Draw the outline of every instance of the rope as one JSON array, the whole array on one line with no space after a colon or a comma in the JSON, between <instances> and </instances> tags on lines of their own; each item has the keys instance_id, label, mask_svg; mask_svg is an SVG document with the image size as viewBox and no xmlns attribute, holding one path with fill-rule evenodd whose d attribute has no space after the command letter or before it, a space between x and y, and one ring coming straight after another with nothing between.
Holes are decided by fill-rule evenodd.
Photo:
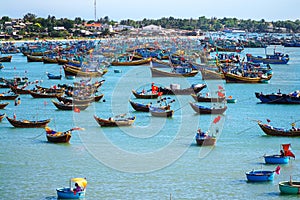
<instances>
[{"instance_id":1,"label":"rope","mask_svg":"<svg viewBox=\"0 0 300 200\"><path fill-rule=\"evenodd\" d=\"M237 135L241 135L242 133L247 131L255 127L256 125L257 127L256 123L255 125L245 129L237 133Z\"/></svg>"}]
</instances>

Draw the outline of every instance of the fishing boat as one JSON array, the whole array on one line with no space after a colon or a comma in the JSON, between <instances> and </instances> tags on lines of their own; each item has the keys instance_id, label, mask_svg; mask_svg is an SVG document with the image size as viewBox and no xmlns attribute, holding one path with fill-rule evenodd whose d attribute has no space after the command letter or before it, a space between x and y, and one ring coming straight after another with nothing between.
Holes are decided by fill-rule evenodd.
<instances>
[{"instance_id":1,"label":"fishing boat","mask_svg":"<svg viewBox=\"0 0 300 200\"><path fill-rule=\"evenodd\" d=\"M137 92L136 90L132 90L133 95L137 98L140 99L154 99L158 98L158 93L146 93L142 91L143 92Z\"/></svg>"},{"instance_id":2,"label":"fishing boat","mask_svg":"<svg viewBox=\"0 0 300 200\"><path fill-rule=\"evenodd\" d=\"M252 77L250 76L244 76L241 74L236 74L229 72L223 72L226 82L227 83L266 83L272 78L272 74L257 76L256 75Z\"/></svg>"},{"instance_id":3,"label":"fishing boat","mask_svg":"<svg viewBox=\"0 0 300 200\"><path fill-rule=\"evenodd\" d=\"M272 136L290 137L299 137L300 135L300 128L285 129L283 128L274 127L268 124L264 124L260 121L258 121L258 124L259 126L265 134Z\"/></svg>"},{"instance_id":4,"label":"fishing boat","mask_svg":"<svg viewBox=\"0 0 300 200\"><path fill-rule=\"evenodd\" d=\"M200 102L224 102L226 98L224 97L214 97L202 96L199 94L191 94L191 95L195 101Z\"/></svg>"},{"instance_id":5,"label":"fishing boat","mask_svg":"<svg viewBox=\"0 0 300 200\"><path fill-rule=\"evenodd\" d=\"M201 69L200 67L201 77L202 75L202 80L218 80L225 79L224 74L218 69L210 69L206 68L208 69L202 67Z\"/></svg>"},{"instance_id":6,"label":"fishing boat","mask_svg":"<svg viewBox=\"0 0 300 200\"><path fill-rule=\"evenodd\" d=\"M8 102L4 103L0 103L0 109L3 109L10 103Z\"/></svg>"},{"instance_id":7,"label":"fishing boat","mask_svg":"<svg viewBox=\"0 0 300 200\"><path fill-rule=\"evenodd\" d=\"M51 120L52 119L40 120L36 121L24 120L18 120L11 118L10 118L6 116L6 118L10 123L13 126L17 128L44 128Z\"/></svg>"},{"instance_id":8,"label":"fishing boat","mask_svg":"<svg viewBox=\"0 0 300 200\"><path fill-rule=\"evenodd\" d=\"M0 114L0 122L3 120L6 115L5 112L4 114Z\"/></svg>"},{"instance_id":9,"label":"fishing boat","mask_svg":"<svg viewBox=\"0 0 300 200\"><path fill-rule=\"evenodd\" d=\"M65 93L61 92L46 92L34 91L30 91L30 95L34 98L56 98L57 96L61 96Z\"/></svg>"},{"instance_id":10,"label":"fishing boat","mask_svg":"<svg viewBox=\"0 0 300 200\"><path fill-rule=\"evenodd\" d=\"M169 62L162 61L156 58L152 58L150 66L154 68L170 68L171 64L170 66Z\"/></svg>"},{"instance_id":11,"label":"fishing boat","mask_svg":"<svg viewBox=\"0 0 300 200\"><path fill-rule=\"evenodd\" d=\"M283 181L279 182L279 189L282 194L287 194L294 195L292 194L296 195L300 194L300 181L292 181L292 179L291 177L289 181Z\"/></svg>"},{"instance_id":12,"label":"fishing boat","mask_svg":"<svg viewBox=\"0 0 300 200\"><path fill-rule=\"evenodd\" d=\"M170 110L170 109L167 110L160 107L151 106L150 105L149 110L152 116L157 117L169 117L169 118L173 116L174 112L174 110Z\"/></svg>"},{"instance_id":13,"label":"fishing boat","mask_svg":"<svg viewBox=\"0 0 300 200\"><path fill-rule=\"evenodd\" d=\"M195 104L196 103L189 102L189 103L194 111L198 113L199 114L222 114L226 111L227 107L227 106L222 107L218 108L212 107L212 108L199 105Z\"/></svg>"},{"instance_id":14,"label":"fishing boat","mask_svg":"<svg viewBox=\"0 0 300 200\"><path fill-rule=\"evenodd\" d=\"M64 72L66 77L71 76L89 77L102 77L107 71L107 69L105 69L102 71L83 71L82 68L78 67L71 66L71 65L66 64L64 65L63 66Z\"/></svg>"},{"instance_id":15,"label":"fishing boat","mask_svg":"<svg viewBox=\"0 0 300 200\"><path fill-rule=\"evenodd\" d=\"M215 136L211 136L206 133L202 132L201 129L198 129L198 130L195 137L196 143L199 146L214 146L216 142L216 138Z\"/></svg>"},{"instance_id":16,"label":"fishing boat","mask_svg":"<svg viewBox=\"0 0 300 200\"><path fill-rule=\"evenodd\" d=\"M94 114L94 118L98 124L102 127L108 127L125 126L131 126L134 122L136 118L135 116L126 117L122 115L120 115L106 119L101 118L95 115Z\"/></svg>"},{"instance_id":17,"label":"fishing boat","mask_svg":"<svg viewBox=\"0 0 300 200\"><path fill-rule=\"evenodd\" d=\"M0 94L0 100L14 100L19 97L19 94L12 94L8 93L10 94Z\"/></svg>"},{"instance_id":18,"label":"fishing boat","mask_svg":"<svg viewBox=\"0 0 300 200\"><path fill-rule=\"evenodd\" d=\"M27 59L27 62L43 62L43 57L40 56L26 55Z\"/></svg>"},{"instance_id":19,"label":"fishing boat","mask_svg":"<svg viewBox=\"0 0 300 200\"><path fill-rule=\"evenodd\" d=\"M229 103L236 103L237 101L237 99L233 98L231 97L233 96L228 96L230 97L226 98L226 102Z\"/></svg>"},{"instance_id":20,"label":"fishing boat","mask_svg":"<svg viewBox=\"0 0 300 200\"><path fill-rule=\"evenodd\" d=\"M284 54L280 52L275 52L275 50L273 54L266 55L266 57L264 58L260 56L254 56L251 54L246 54L247 60L249 62L257 63L270 64L287 64L289 60L289 56L288 54Z\"/></svg>"},{"instance_id":21,"label":"fishing boat","mask_svg":"<svg viewBox=\"0 0 300 200\"><path fill-rule=\"evenodd\" d=\"M282 144L282 148L284 148L281 150L279 156L278 154L274 155L265 155L263 156L266 164L288 164L290 157L296 158L295 157L295 156L290 149L290 144Z\"/></svg>"},{"instance_id":22,"label":"fishing boat","mask_svg":"<svg viewBox=\"0 0 300 200\"><path fill-rule=\"evenodd\" d=\"M284 94L280 92L280 89L278 93L266 94L255 92L255 96L262 102L260 103L275 104L300 104L300 91L298 90L295 91L288 94Z\"/></svg>"},{"instance_id":23,"label":"fishing boat","mask_svg":"<svg viewBox=\"0 0 300 200\"><path fill-rule=\"evenodd\" d=\"M83 110L87 109L90 104L89 103L81 104L82 103L77 104L67 103L69 102L65 103L61 102L57 102L53 100L50 101L55 105L56 109L57 108L60 110L73 110L75 111L79 109L80 111Z\"/></svg>"},{"instance_id":24,"label":"fishing boat","mask_svg":"<svg viewBox=\"0 0 300 200\"><path fill-rule=\"evenodd\" d=\"M11 86L10 89L16 94L31 94L31 91L33 90L25 89L27 87L24 87L24 86L20 88L17 86Z\"/></svg>"},{"instance_id":25,"label":"fishing boat","mask_svg":"<svg viewBox=\"0 0 300 200\"><path fill-rule=\"evenodd\" d=\"M197 70L190 68L180 67L176 67L172 68L172 71L167 71L161 70L151 67L150 67L152 75L152 77L193 77L198 74L198 70Z\"/></svg>"},{"instance_id":26,"label":"fishing boat","mask_svg":"<svg viewBox=\"0 0 300 200\"><path fill-rule=\"evenodd\" d=\"M130 66L145 65L150 63L151 59L151 57L147 58L141 58L137 60L124 60L120 59L112 61L111 64L113 66Z\"/></svg>"},{"instance_id":27,"label":"fishing boat","mask_svg":"<svg viewBox=\"0 0 300 200\"><path fill-rule=\"evenodd\" d=\"M253 171L246 172L246 176L248 181L253 182L258 182L273 181L274 179L275 173L274 171L266 170L251 170Z\"/></svg>"},{"instance_id":28,"label":"fishing boat","mask_svg":"<svg viewBox=\"0 0 300 200\"><path fill-rule=\"evenodd\" d=\"M72 134L71 135L72 129L68 130L64 132L57 132L51 129L51 128L47 126L45 127L46 135L48 142L57 143L68 143L70 141Z\"/></svg>"},{"instance_id":29,"label":"fishing boat","mask_svg":"<svg viewBox=\"0 0 300 200\"><path fill-rule=\"evenodd\" d=\"M145 104L134 102L130 100L129 99L130 105L135 109L133 110L144 112L149 112L149 108L151 104L149 103L150 104Z\"/></svg>"},{"instance_id":30,"label":"fishing boat","mask_svg":"<svg viewBox=\"0 0 300 200\"><path fill-rule=\"evenodd\" d=\"M180 89L180 85L176 84L170 84L170 87L158 87L157 93L158 92L162 92L163 95L185 95L196 94L208 86L205 84L194 84L190 87L188 88Z\"/></svg>"},{"instance_id":31,"label":"fishing boat","mask_svg":"<svg viewBox=\"0 0 300 200\"><path fill-rule=\"evenodd\" d=\"M12 56L10 55L8 56L0 56L0 62L11 62Z\"/></svg>"},{"instance_id":32,"label":"fishing boat","mask_svg":"<svg viewBox=\"0 0 300 200\"><path fill-rule=\"evenodd\" d=\"M58 188L56 189L57 193L57 195L58 199L77 199L84 198L86 193L87 182L86 178L73 178L71 179L70 180L69 187ZM74 188L72 187L72 183L74 183L78 185L78 187Z\"/></svg>"},{"instance_id":33,"label":"fishing boat","mask_svg":"<svg viewBox=\"0 0 300 200\"><path fill-rule=\"evenodd\" d=\"M48 79L59 79L59 81L62 77L62 75L55 75L51 73L46 72Z\"/></svg>"}]
</instances>

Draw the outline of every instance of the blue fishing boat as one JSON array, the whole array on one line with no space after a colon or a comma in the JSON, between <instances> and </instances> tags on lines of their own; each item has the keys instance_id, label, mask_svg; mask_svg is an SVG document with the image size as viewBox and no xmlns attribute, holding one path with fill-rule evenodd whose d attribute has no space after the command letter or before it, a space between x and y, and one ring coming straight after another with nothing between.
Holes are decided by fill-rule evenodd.
<instances>
[{"instance_id":1,"label":"blue fishing boat","mask_svg":"<svg viewBox=\"0 0 300 200\"><path fill-rule=\"evenodd\" d=\"M269 55L265 55L267 56L264 58L260 56L254 56L251 54L246 54L247 60L249 62L257 63L270 64L287 64L289 60L289 56L288 54L284 54L279 52L275 52L274 50L274 53Z\"/></svg>"},{"instance_id":2,"label":"blue fishing boat","mask_svg":"<svg viewBox=\"0 0 300 200\"><path fill-rule=\"evenodd\" d=\"M298 90L295 91L288 94L284 94L280 92L280 89L278 93L265 94L256 92L255 94L256 98L257 98L262 102L260 103L277 104L300 104L300 91Z\"/></svg>"},{"instance_id":3,"label":"blue fishing boat","mask_svg":"<svg viewBox=\"0 0 300 200\"><path fill-rule=\"evenodd\" d=\"M49 79L61 79L62 77L62 75L55 75L47 72L47 75Z\"/></svg>"},{"instance_id":4,"label":"blue fishing boat","mask_svg":"<svg viewBox=\"0 0 300 200\"><path fill-rule=\"evenodd\" d=\"M295 157L295 156L291 150L290 149L290 145L292 144L282 144L282 150L280 150L280 155L264 155L265 163L268 164L288 164L290 157L296 158Z\"/></svg>"},{"instance_id":5,"label":"blue fishing boat","mask_svg":"<svg viewBox=\"0 0 300 200\"><path fill-rule=\"evenodd\" d=\"M246 176L248 181L253 182L258 182L273 181L274 179L274 171L266 170L251 170L253 171L246 172Z\"/></svg>"},{"instance_id":6,"label":"blue fishing boat","mask_svg":"<svg viewBox=\"0 0 300 200\"><path fill-rule=\"evenodd\" d=\"M70 185L69 187L59 188L56 189L57 193L58 199L76 199L83 198L85 197L87 182L88 181L84 178L74 178L70 180ZM76 188L72 188L72 183L75 183Z\"/></svg>"}]
</instances>

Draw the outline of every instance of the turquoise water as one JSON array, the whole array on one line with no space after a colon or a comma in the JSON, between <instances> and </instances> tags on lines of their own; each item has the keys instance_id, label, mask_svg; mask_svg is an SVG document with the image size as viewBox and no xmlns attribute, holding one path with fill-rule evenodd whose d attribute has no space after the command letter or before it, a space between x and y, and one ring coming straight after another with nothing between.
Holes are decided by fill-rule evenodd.
<instances>
[{"instance_id":1,"label":"turquoise water","mask_svg":"<svg viewBox=\"0 0 300 200\"><path fill-rule=\"evenodd\" d=\"M84 131L73 132L70 144L52 144L47 142L43 129L14 129L5 118L0 124L0 199L56 199L56 188L68 185L69 177L86 177L88 181L86 199L253 199L293 199L298 197L280 195L277 182L288 180L291 174L294 180L300 180L298 155L300 154L300 143L299 138L268 137L261 131L254 120L263 120L270 119L272 125L289 128L292 121L300 120L299 105L270 105L258 104L259 100L255 98L254 92L268 93L280 91L288 93L300 88L300 50L296 48L285 48L291 59L288 65L272 65L274 74L269 84L227 84L222 81L206 81L210 89L202 91L213 93L216 86L221 85L225 88L227 96L231 95L238 100L236 104L227 104L228 109L217 124L212 123L215 116L196 115L188 103L193 98L189 96L177 96L172 107L176 110L173 119L154 118L148 113L135 112L128 103L128 99L147 103L150 100L136 100L131 93L132 89L144 88L150 87L151 82L167 86L171 83L179 83L183 89L192 83L204 83L199 75L192 78L151 78L149 66L127 67L111 67L103 79L107 80L101 88L105 101L94 103L86 110L79 113L57 110L50 99L35 99L28 95L21 95L21 104L15 108L12 100L6 109L0 111L11 117L15 113L19 119L38 119L53 118L49 126L61 132L75 126L84 127ZM0 77L24 76L25 69L30 80L43 80L40 85L49 86L60 83L72 83L72 80L47 80L46 72L59 74L60 66L55 64L27 63L25 55L15 54L11 63L4 63L5 68L0 71ZM273 182L256 184L247 183L245 173L253 169L275 170L276 165L264 165L262 155L279 153L281 143L290 143L297 160L291 160L289 164L281 166L281 174L276 176ZM101 128L93 118L94 114L106 118L123 113L129 113L137 117L133 127L119 128ZM199 147L195 145L194 135L199 126L204 130L219 128L217 143L215 147ZM245 49L244 54L264 55L264 49ZM121 69L122 73L114 73L112 69Z\"/></svg>"}]
</instances>

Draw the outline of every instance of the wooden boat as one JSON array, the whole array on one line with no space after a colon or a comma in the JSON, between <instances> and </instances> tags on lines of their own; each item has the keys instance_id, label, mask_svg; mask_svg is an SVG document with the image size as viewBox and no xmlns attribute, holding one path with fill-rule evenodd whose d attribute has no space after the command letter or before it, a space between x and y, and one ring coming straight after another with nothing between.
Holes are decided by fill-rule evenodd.
<instances>
[{"instance_id":1,"label":"wooden boat","mask_svg":"<svg viewBox=\"0 0 300 200\"><path fill-rule=\"evenodd\" d=\"M199 146L214 146L216 142L216 137L207 135L203 136L202 136L198 134L197 133L195 137L196 143Z\"/></svg>"},{"instance_id":2,"label":"wooden boat","mask_svg":"<svg viewBox=\"0 0 300 200\"><path fill-rule=\"evenodd\" d=\"M158 98L158 93L153 94L153 93L148 94L146 93L139 92L141 93L139 93L134 90L132 90L133 95L137 98L140 99L154 99Z\"/></svg>"},{"instance_id":3,"label":"wooden boat","mask_svg":"<svg viewBox=\"0 0 300 200\"><path fill-rule=\"evenodd\" d=\"M127 117L121 118L123 117L118 118L114 118L104 119L99 117L95 115L94 114L94 118L101 127L108 127L125 126L131 126L134 122L136 118L135 116L131 117Z\"/></svg>"},{"instance_id":4,"label":"wooden boat","mask_svg":"<svg viewBox=\"0 0 300 200\"><path fill-rule=\"evenodd\" d=\"M77 104L66 103L60 102L55 102L53 99L52 102L58 109L63 110L72 110L74 109L75 111L75 108L81 110L79 111L87 109L90 104L89 103L83 104L79 104L81 103Z\"/></svg>"},{"instance_id":5,"label":"wooden boat","mask_svg":"<svg viewBox=\"0 0 300 200\"><path fill-rule=\"evenodd\" d=\"M65 74L66 77L71 76L89 77L102 77L107 71L107 69L106 69L102 71L82 71L82 69L80 68L69 65L63 65L63 67Z\"/></svg>"},{"instance_id":6,"label":"wooden boat","mask_svg":"<svg viewBox=\"0 0 300 200\"><path fill-rule=\"evenodd\" d=\"M223 71L226 82L227 83L266 83L272 78L272 74L266 75L268 76L263 75L259 77L260 76L254 77L247 77L240 75L235 74L228 72L224 72Z\"/></svg>"},{"instance_id":7,"label":"wooden boat","mask_svg":"<svg viewBox=\"0 0 300 200\"><path fill-rule=\"evenodd\" d=\"M205 84L194 84L190 87L189 88L179 89L173 86L175 85L171 83L170 88L164 87L160 87L158 88L158 92L162 92L163 95L185 95L196 94L208 86Z\"/></svg>"},{"instance_id":8,"label":"wooden boat","mask_svg":"<svg viewBox=\"0 0 300 200\"><path fill-rule=\"evenodd\" d=\"M30 55L26 55L27 59L27 62L43 62L43 57Z\"/></svg>"},{"instance_id":9,"label":"wooden boat","mask_svg":"<svg viewBox=\"0 0 300 200\"><path fill-rule=\"evenodd\" d=\"M264 58L260 56L254 56L251 54L246 54L247 60L249 62L257 63L270 64L287 64L289 60L289 55L287 54L284 55L283 53L273 51L275 52L271 55L266 55L266 57Z\"/></svg>"},{"instance_id":10,"label":"wooden boat","mask_svg":"<svg viewBox=\"0 0 300 200\"><path fill-rule=\"evenodd\" d=\"M56 58L57 57L52 58L47 56L43 56L42 59L43 59L43 63L46 64L57 64L58 62Z\"/></svg>"},{"instance_id":11,"label":"wooden boat","mask_svg":"<svg viewBox=\"0 0 300 200\"><path fill-rule=\"evenodd\" d=\"M300 104L300 91L295 91L289 94L283 94L279 91L278 93L266 94L256 92L255 94L256 98L257 98L262 102L260 103L277 104Z\"/></svg>"},{"instance_id":12,"label":"wooden boat","mask_svg":"<svg viewBox=\"0 0 300 200\"><path fill-rule=\"evenodd\" d=\"M129 66L144 65L149 64L151 60L151 58L141 58L143 59L128 61L130 60L124 61L126 60L122 61L124 60L116 60L111 62L111 65L114 66Z\"/></svg>"},{"instance_id":13,"label":"wooden boat","mask_svg":"<svg viewBox=\"0 0 300 200\"><path fill-rule=\"evenodd\" d=\"M149 110L152 116L157 117L172 117L174 113L174 110L170 110L170 109L167 110L160 107L157 107L151 106L150 105Z\"/></svg>"},{"instance_id":14,"label":"wooden boat","mask_svg":"<svg viewBox=\"0 0 300 200\"><path fill-rule=\"evenodd\" d=\"M287 194L292 195L292 194L296 195L300 194L300 181L295 181L289 180L291 181L283 181L279 182L279 189L282 194Z\"/></svg>"},{"instance_id":15,"label":"wooden boat","mask_svg":"<svg viewBox=\"0 0 300 200\"><path fill-rule=\"evenodd\" d=\"M253 171L246 172L246 176L248 181L253 182L258 182L273 181L274 179L275 172L274 171L266 170L251 170Z\"/></svg>"},{"instance_id":16,"label":"wooden boat","mask_svg":"<svg viewBox=\"0 0 300 200\"><path fill-rule=\"evenodd\" d=\"M19 88L18 86L11 86L10 89L16 94L31 94L31 91L33 90L25 89L26 87Z\"/></svg>"},{"instance_id":17,"label":"wooden boat","mask_svg":"<svg viewBox=\"0 0 300 200\"><path fill-rule=\"evenodd\" d=\"M0 56L0 62L11 62L12 56L10 55L8 56Z\"/></svg>"},{"instance_id":18,"label":"wooden boat","mask_svg":"<svg viewBox=\"0 0 300 200\"><path fill-rule=\"evenodd\" d=\"M61 96L65 93L61 92L56 92L58 93L54 92L54 93L47 92L31 91L30 90L30 95L34 98L56 98L57 96Z\"/></svg>"},{"instance_id":19,"label":"wooden boat","mask_svg":"<svg viewBox=\"0 0 300 200\"><path fill-rule=\"evenodd\" d=\"M17 128L44 128L51 120L52 119L40 120L36 121L22 120L18 120L11 118L10 118L6 116L6 118L10 123L13 126Z\"/></svg>"},{"instance_id":20,"label":"wooden boat","mask_svg":"<svg viewBox=\"0 0 300 200\"><path fill-rule=\"evenodd\" d=\"M0 109L3 109L10 103L8 102L4 103L0 103Z\"/></svg>"},{"instance_id":21,"label":"wooden boat","mask_svg":"<svg viewBox=\"0 0 300 200\"><path fill-rule=\"evenodd\" d=\"M149 112L149 108L151 104L143 104L134 102L130 100L129 101L131 105L134 109L134 110L144 112Z\"/></svg>"},{"instance_id":22,"label":"wooden boat","mask_svg":"<svg viewBox=\"0 0 300 200\"><path fill-rule=\"evenodd\" d=\"M0 100L14 100L19 97L19 94L5 94L7 95L0 94Z\"/></svg>"},{"instance_id":23,"label":"wooden boat","mask_svg":"<svg viewBox=\"0 0 300 200\"><path fill-rule=\"evenodd\" d=\"M5 112L4 114L0 114L0 122L3 120L6 115Z\"/></svg>"},{"instance_id":24,"label":"wooden boat","mask_svg":"<svg viewBox=\"0 0 300 200\"><path fill-rule=\"evenodd\" d=\"M57 198L60 199L76 199L85 198L87 183L87 182L86 178L74 178L70 179L70 186L68 187L58 188L56 189L57 193ZM80 190L76 190L76 188L72 188L72 183L77 183L77 184L80 188Z\"/></svg>"},{"instance_id":25,"label":"wooden boat","mask_svg":"<svg viewBox=\"0 0 300 200\"><path fill-rule=\"evenodd\" d=\"M277 128L272 126L268 124L264 124L260 121L258 121L258 124L261 129L262 129L265 134L273 136L291 137L299 137L300 135L300 130L299 128L294 130L293 129L287 130L283 128Z\"/></svg>"},{"instance_id":26,"label":"wooden boat","mask_svg":"<svg viewBox=\"0 0 300 200\"><path fill-rule=\"evenodd\" d=\"M198 70L193 70L190 68L173 68L173 70L169 72L167 71L160 70L152 67L150 67L152 75L152 77L193 77L198 74Z\"/></svg>"},{"instance_id":27,"label":"wooden boat","mask_svg":"<svg viewBox=\"0 0 300 200\"><path fill-rule=\"evenodd\" d=\"M47 72L47 75L48 79L59 79L59 81L62 77L62 75L55 75Z\"/></svg>"},{"instance_id":28,"label":"wooden boat","mask_svg":"<svg viewBox=\"0 0 300 200\"><path fill-rule=\"evenodd\" d=\"M191 95L194 99L195 101L200 102L224 102L226 98L224 97L208 97L200 96L199 94L195 95L197 94L191 94Z\"/></svg>"},{"instance_id":29,"label":"wooden boat","mask_svg":"<svg viewBox=\"0 0 300 200\"><path fill-rule=\"evenodd\" d=\"M46 135L48 142L57 143L68 143L70 141L72 134L72 129L68 130L64 132L57 132L53 130L49 127L45 127Z\"/></svg>"},{"instance_id":30,"label":"wooden boat","mask_svg":"<svg viewBox=\"0 0 300 200\"><path fill-rule=\"evenodd\" d=\"M151 63L151 67L156 68L170 68L171 66L169 63L169 62L162 61L156 58L152 58Z\"/></svg>"},{"instance_id":31,"label":"wooden boat","mask_svg":"<svg viewBox=\"0 0 300 200\"><path fill-rule=\"evenodd\" d=\"M222 114L226 111L227 107L228 106L225 106L221 108L211 108L203 106L201 106L191 102L189 102L189 103L193 109L193 110L199 114Z\"/></svg>"},{"instance_id":32,"label":"wooden boat","mask_svg":"<svg viewBox=\"0 0 300 200\"><path fill-rule=\"evenodd\" d=\"M201 68L200 70L202 78L202 80L218 80L225 79L224 75L221 71L209 69Z\"/></svg>"}]
</instances>

